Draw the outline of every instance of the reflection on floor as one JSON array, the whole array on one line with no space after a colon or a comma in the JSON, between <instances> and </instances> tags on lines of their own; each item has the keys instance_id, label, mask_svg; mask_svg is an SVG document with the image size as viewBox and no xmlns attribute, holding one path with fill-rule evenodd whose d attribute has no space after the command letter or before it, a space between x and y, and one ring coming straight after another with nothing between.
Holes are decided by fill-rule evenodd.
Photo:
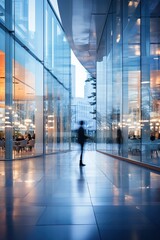
<instances>
[{"instance_id":1,"label":"reflection on floor","mask_svg":"<svg viewBox=\"0 0 160 240\"><path fill-rule=\"evenodd\" d=\"M149 147L146 152L143 147L141 152L139 149L138 151L138 149L134 151L132 149L132 151L128 148L122 152L122 149L119 153L118 149L118 145L116 144L106 144L98 143L97 145L97 149L102 152L110 154L117 156L121 156L129 159L134 160L148 164L159 167L160 165L160 148L157 149L159 150L151 150Z\"/></svg>"},{"instance_id":2,"label":"reflection on floor","mask_svg":"<svg viewBox=\"0 0 160 240\"><path fill-rule=\"evenodd\" d=\"M86 151L84 157L85 167L79 167L79 152L71 151L73 152L50 155L43 158L36 158L25 160L19 160L11 162L0 162L0 240L7 240L98 240L102 239L109 240L160 240L160 176L159 174L132 164L109 157L93 151Z\"/></svg>"}]
</instances>

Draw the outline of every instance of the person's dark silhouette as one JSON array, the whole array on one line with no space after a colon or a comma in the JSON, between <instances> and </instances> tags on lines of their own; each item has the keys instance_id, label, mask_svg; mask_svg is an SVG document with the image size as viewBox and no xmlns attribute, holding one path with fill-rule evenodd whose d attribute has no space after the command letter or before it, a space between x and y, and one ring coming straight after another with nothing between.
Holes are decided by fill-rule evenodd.
<instances>
[{"instance_id":1,"label":"person's dark silhouette","mask_svg":"<svg viewBox=\"0 0 160 240\"><path fill-rule=\"evenodd\" d=\"M81 166L85 166L85 164L83 164L83 160L81 159L83 159L83 155L84 145L87 138L87 136L85 134L85 130L83 126L84 125L84 121L81 121L79 122L80 126L78 130L78 142L80 145L80 149L81 151L80 156L80 160L79 165Z\"/></svg>"},{"instance_id":2,"label":"person's dark silhouette","mask_svg":"<svg viewBox=\"0 0 160 240\"><path fill-rule=\"evenodd\" d=\"M117 136L118 150L118 154L122 153L121 152L121 148L122 146L121 145L123 141L122 133L120 127L118 127L117 132Z\"/></svg>"}]
</instances>

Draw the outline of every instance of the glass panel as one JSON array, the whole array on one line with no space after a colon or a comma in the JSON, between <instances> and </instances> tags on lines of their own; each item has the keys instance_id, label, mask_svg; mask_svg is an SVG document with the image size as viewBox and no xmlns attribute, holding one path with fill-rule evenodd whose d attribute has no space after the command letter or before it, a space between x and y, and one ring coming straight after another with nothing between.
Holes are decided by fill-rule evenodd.
<instances>
[{"instance_id":1,"label":"glass panel","mask_svg":"<svg viewBox=\"0 0 160 240\"><path fill-rule=\"evenodd\" d=\"M45 83L44 87L45 93L44 103L45 117L45 129L46 149L46 153L50 153L58 150L62 150L69 149L69 133L70 129L69 120L69 103L68 98L69 100L69 92L65 90L49 72L45 71Z\"/></svg>"},{"instance_id":2,"label":"glass panel","mask_svg":"<svg viewBox=\"0 0 160 240\"><path fill-rule=\"evenodd\" d=\"M43 0L15 0L15 33L28 48L32 51L42 60L43 58L43 7Z\"/></svg>"},{"instance_id":3,"label":"glass panel","mask_svg":"<svg viewBox=\"0 0 160 240\"><path fill-rule=\"evenodd\" d=\"M98 139L97 148L106 152L121 155L136 160L146 162L150 164L159 165L160 133L160 106L159 98L160 86L159 72L160 40L160 22L159 17L160 5L160 1L139 1L141 0L123 1L116 0L112 2L103 35L98 50L98 57L103 55L101 53L106 43L106 66L103 66L104 58L97 62L97 141ZM104 110L102 104L105 104L105 88L106 90L106 134L103 125L102 114ZM118 144L119 127L121 130L123 143L120 149L116 147L116 138ZM111 144L107 143L107 148L105 151L105 142L109 135ZM123 20L121 17L123 13Z\"/></svg>"},{"instance_id":4,"label":"glass panel","mask_svg":"<svg viewBox=\"0 0 160 240\"><path fill-rule=\"evenodd\" d=\"M123 156L136 159L136 160L140 159L140 140L141 134L140 121L141 117L140 102L140 53L140 12L139 1L133 1L128 3L128 6L126 0L123 7L124 9L124 17L123 15L124 23L124 29L123 62L123 82L124 80L123 87Z\"/></svg>"},{"instance_id":5,"label":"glass panel","mask_svg":"<svg viewBox=\"0 0 160 240\"><path fill-rule=\"evenodd\" d=\"M45 64L50 72L51 72L63 83L66 88L69 88L70 77L67 72L70 72L70 49L67 41L66 40L64 33L59 25L59 24L56 18L53 14L53 12L48 3L47 5L46 15L45 22L45 52L44 56L45 56L44 60Z\"/></svg>"},{"instance_id":6,"label":"glass panel","mask_svg":"<svg viewBox=\"0 0 160 240\"><path fill-rule=\"evenodd\" d=\"M106 93L105 89L106 87L106 83L104 80L104 74L106 67L106 61L105 50L105 46L104 44L100 50L99 54L99 58L100 57L98 62L97 63L97 70L98 68L97 77L97 141L98 149L105 149L106 137ZM101 53L101 57L100 55ZM103 71L104 69L104 73Z\"/></svg>"},{"instance_id":7,"label":"glass panel","mask_svg":"<svg viewBox=\"0 0 160 240\"><path fill-rule=\"evenodd\" d=\"M14 124L13 135L14 141L13 145L14 157L17 158L32 155L43 154L43 80L43 70L42 66L25 51L22 47L15 43L15 57L14 66L13 97L14 103L13 126Z\"/></svg>"},{"instance_id":8,"label":"glass panel","mask_svg":"<svg viewBox=\"0 0 160 240\"><path fill-rule=\"evenodd\" d=\"M151 92L148 92L150 102L149 103L149 115L150 117L148 123L144 123L148 125L148 133L146 141L144 143L145 151L146 155L143 156L143 160L148 162L154 165L159 165L159 161L160 137L160 102L160 66L159 62L160 58L160 31L159 27L160 21L159 17L160 5L160 1L148 1L147 8L150 13L150 18L147 18L146 23L146 32L147 32L150 39L150 44L148 48L150 56L148 57L149 61L149 69L148 73L150 82L148 81L149 83L146 82L146 87L149 87L150 91Z\"/></svg>"},{"instance_id":9,"label":"glass panel","mask_svg":"<svg viewBox=\"0 0 160 240\"><path fill-rule=\"evenodd\" d=\"M112 17L113 25L113 49L112 66L113 70L112 75L112 92L113 90L112 97L112 114L110 119L112 119L112 150L113 154L117 154L122 155L122 143L119 133L123 131L122 120L122 31L121 6L121 1L117 1L113 2L113 19Z\"/></svg>"},{"instance_id":10,"label":"glass panel","mask_svg":"<svg viewBox=\"0 0 160 240\"><path fill-rule=\"evenodd\" d=\"M3 22L5 19L5 0L0 0L0 18Z\"/></svg>"},{"instance_id":11,"label":"glass panel","mask_svg":"<svg viewBox=\"0 0 160 240\"><path fill-rule=\"evenodd\" d=\"M54 151L56 149L57 137L57 123L56 118L57 120L56 113L56 108L55 104L56 98L55 81L55 80L49 72L45 71L44 80L44 110L45 128L45 142L46 150L45 148L46 153L50 153Z\"/></svg>"},{"instance_id":12,"label":"glass panel","mask_svg":"<svg viewBox=\"0 0 160 240\"><path fill-rule=\"evenodd\" d=\"M5 139L5 34L0 28L0 40L1 38L0 45L0 159L4 159L5 153L5 147L4 143Z\"/></svg>"},{"instance_id":13,"label":"glass panel","mask_svg":"<svg viewBox=\"0 0 160 240\"><path fill-rule=\"evenodd\" d=\"M45 21L45 41L44 62L47 68L45 72L45 126L46 134L45 132L46 146L46 154L54 151L68 149L69 147L69 133L70 129L69 120L70 116L69 105L69 98L70 76L70 49L63 32L56 18L53 14L53 12L48 3L47 5Z\"/></svg>"}]
</instances>

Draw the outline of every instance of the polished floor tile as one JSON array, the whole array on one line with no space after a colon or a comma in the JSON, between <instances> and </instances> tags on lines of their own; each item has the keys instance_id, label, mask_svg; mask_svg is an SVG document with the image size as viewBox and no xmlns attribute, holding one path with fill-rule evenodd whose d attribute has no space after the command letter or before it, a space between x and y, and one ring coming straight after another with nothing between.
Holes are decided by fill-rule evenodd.
<instances>
[{"instance_id":1,"label":"polished floor tile","mask_svg":"<svg viewBox=\"0 0 160 240\"><path fill-rule=\"evenodd\" d=\"M57 207L47 207L37 223L37 225L49 225L54 224L52 225L61 224L63 225L66 224L70 225L75 224L96 224L94 215L93 208L88 206L70 206L65 207L61 206L60 207L56 206Z\"/></svg>"},{"instance_id":2,"label":"polished floor tile","mask_svg":"<svg viewBox=\"0 0 160 240\"><path fill-rule=\"evenodd\" d=\"M99 240L101 239L96 225L59 225L55 226L54 225L50 226L40 226L28 227L28 226L24 228L23 226L21 227L17 227L8 229L2 227L1 232L3 232L3 236L4 237L0 238L2 240L14 240L12 239L21 240L45 240L43 239L52 240L85 240L90 239L95 240Z\"/></svg>"},{"instance_id":3,"label":"polished floor tile","mask_svg":"<svg viewBox=\"0 0 160 240\"><path fill-rule=\"evenodd\" d=\"M79 167L79 154L75 151L50 155L44 157L34 158L10 162L0 161L0 240L63 240L117 240L121 239L126 240L160 240L160 174L144 168L122 161L109 157L94 151L85 151L84 156L85 167Z\"/></svg>"}]
</instances>

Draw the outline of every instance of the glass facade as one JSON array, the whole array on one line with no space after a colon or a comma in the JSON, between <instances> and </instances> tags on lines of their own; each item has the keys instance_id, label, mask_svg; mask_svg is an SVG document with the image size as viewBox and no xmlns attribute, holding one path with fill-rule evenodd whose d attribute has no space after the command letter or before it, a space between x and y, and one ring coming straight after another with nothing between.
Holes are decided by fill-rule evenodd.
<instances>
[{"instance_id":1,"label":"glass facade","mask_svg":"<svg viewBox=\"0 0 160 240\"><path fill-rule=\"evenodd\" d=\"M4 159L8 160L32 156L36 156L63 150L69 150L70 146L70 66L70 49L58 20L54 14L53 8L49 1L45 0L6 0L0 2L0 95L0 159Z\"/></svg>"},{"instance_id":2,"label":"glass facade","mask_svg":"<svg viewBox=\"0 0 160 240\"><path fill-rule=\"evenodd\" d=\"M160 166L159 158L160 144L160 100L159 96L160 92L160 30L159 26L160 4L159 0L152 1L150 0L133 0L129 1L113 0L111 3L105 26L98 51L97 68L97 149L107 153L117 155L137 161L146 163L152 165Z\"/></svg>"}]
</instances>

